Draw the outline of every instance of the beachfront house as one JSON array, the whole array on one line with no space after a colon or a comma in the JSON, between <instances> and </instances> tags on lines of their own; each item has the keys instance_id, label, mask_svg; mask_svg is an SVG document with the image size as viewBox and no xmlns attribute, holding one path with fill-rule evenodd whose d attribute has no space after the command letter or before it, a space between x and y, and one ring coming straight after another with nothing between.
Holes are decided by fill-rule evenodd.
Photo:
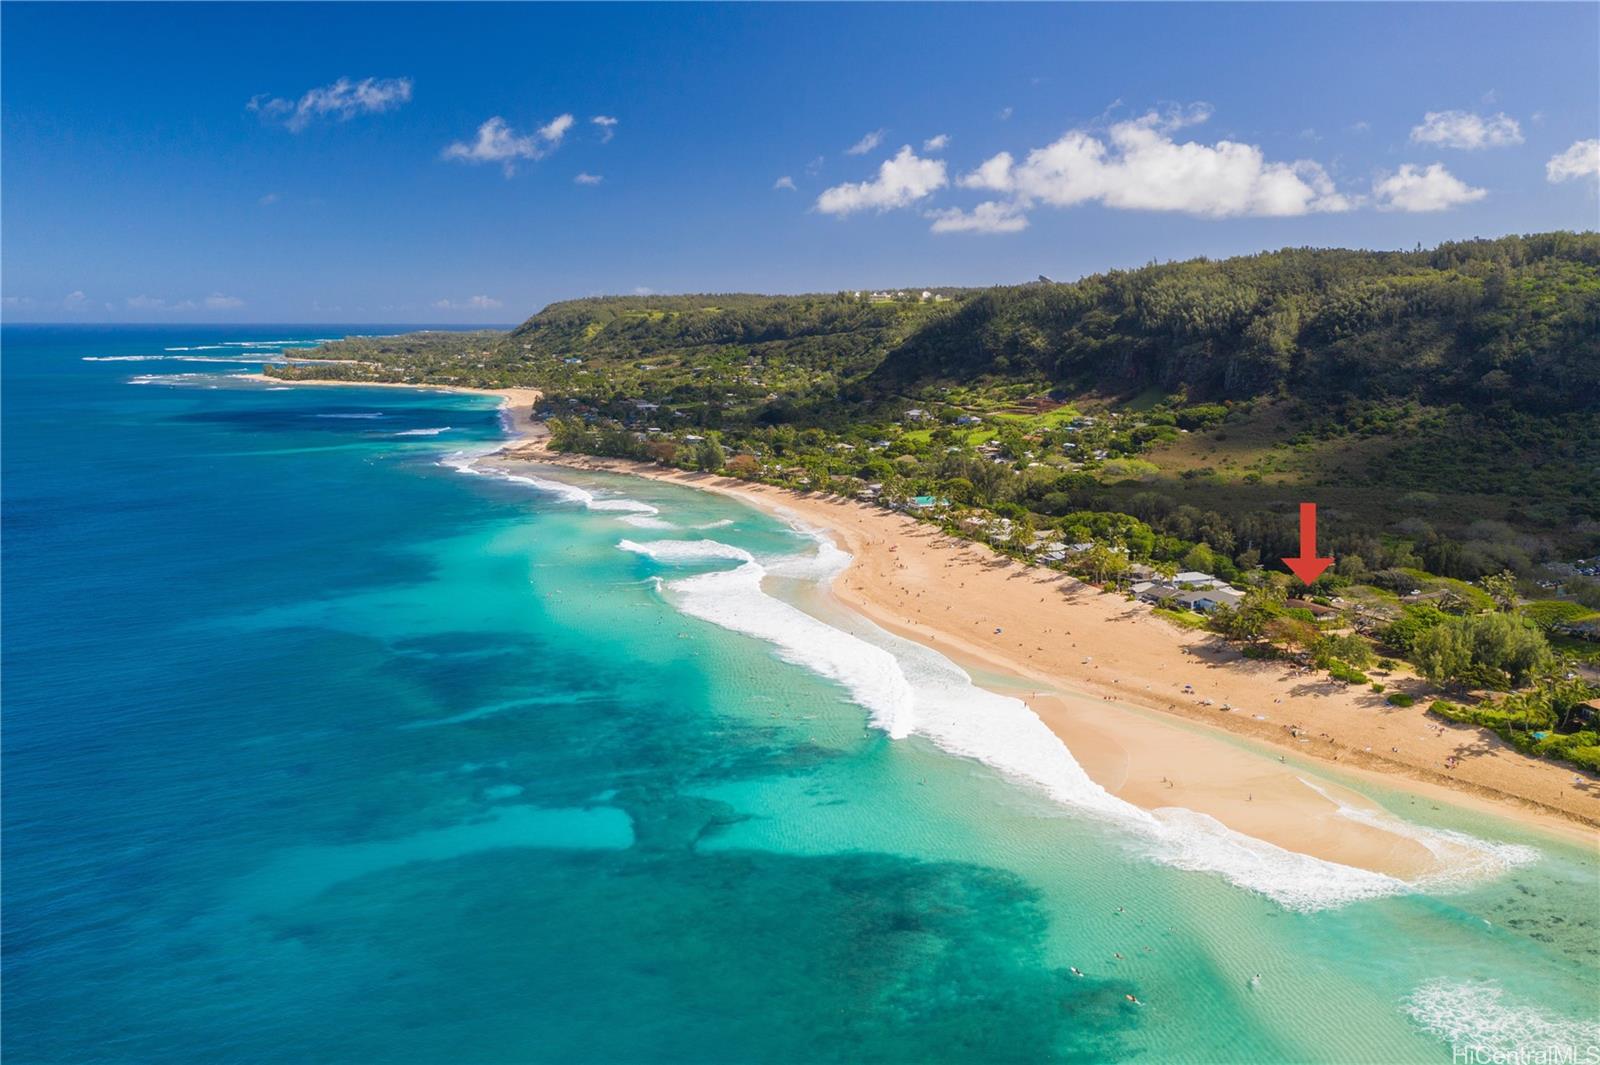
<instances>
[{"instance_id":1,"label":"beachfront house","mask_svg":"<svg viewBox=\"0 0 1600 1065\"><path fill-rule=\"evenodd\" d=\"M1139 600L1154 604L1170 602L1180 607L1202 613L1212 613L1219 605L1237 609L1244 601L1244 595L1212 575L1189 571L1179 574L1170 581L1158 580L1142 580L1132 584L1131 591Z\"/></svg>"},{"instance_id":2,"label":"beachfront house","mask_svg":"<svg viewBox=\"0 0 1600 1065\"><path fill-rule=\"evenodd\" d=\"M1245 599L1243 594L1229 587L1222 587L1203 590L1186 591L1176 597L1176 601L1187 608L1200 613L1210 614L1220 606L1226 606L1232 609L1238 609Z\"/></svg>"}]
</instances>

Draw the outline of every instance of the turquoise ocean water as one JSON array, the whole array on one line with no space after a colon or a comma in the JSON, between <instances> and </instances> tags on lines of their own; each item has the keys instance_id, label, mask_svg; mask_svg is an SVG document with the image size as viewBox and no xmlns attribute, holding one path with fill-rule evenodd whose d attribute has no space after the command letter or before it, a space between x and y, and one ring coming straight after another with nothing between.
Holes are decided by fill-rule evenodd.
<instances>
[{"instance_id":1,"label":"turquoise ocean water","mask_svg":"<svg viewBox=\"0 0 1600 1065\"><path fill-rule=\"evenodd\" d=\"M816 589L835 561L807 534L729 500L636 479L539 472L502 477L469 464L502 434L490 400L379 389L273 389L228 378L300 343L346 329L273 327L5 328L3 338L4 1055L8 1062L1038 1061L1451 1062L1453 1050L1583 1052L1600 1038L1600 874L1593 856L1494 819L1355 785L1434 840L1472 839L1475 860L1439 883L1402 886L1269 852L1182 818L1147 824L1095 793L1002 697L982 693L942 660L833 609Z\"/></svg>"}]
</instances>

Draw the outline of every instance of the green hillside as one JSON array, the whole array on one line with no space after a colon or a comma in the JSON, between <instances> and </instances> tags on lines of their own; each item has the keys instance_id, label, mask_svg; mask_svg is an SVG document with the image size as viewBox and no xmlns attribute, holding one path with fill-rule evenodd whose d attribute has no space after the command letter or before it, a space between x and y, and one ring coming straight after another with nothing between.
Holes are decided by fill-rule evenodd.
<instances>
[{"instance_id":1,"label":"green hillside","mask_svg":"<svg viewBox=\"0 0 1600 1065\"><path fill-rule=\"evenodd\" d=\"M1450 244L1403 254L1297 248L1218 261L1198 260L1095 275L1073 283L890 294L631 296L551 304L509 334L433 334L332 344L318 355L355 362L284 369L279 374L544 387L564 446L705 464L700 438L712 433L725 462L744 452L747 475L851 490L878 483L893 493L958 493L978 507L1012 507L1046 524L1074 511L1124 512L1164 535L1246 561L1292 547L1293 503L1307 497L1322 503L1330 546L1375 565L1415 565L1460 578L1595 552L1600 541L1600 233L1553 233Z\"/></svg>"}]
</instances>

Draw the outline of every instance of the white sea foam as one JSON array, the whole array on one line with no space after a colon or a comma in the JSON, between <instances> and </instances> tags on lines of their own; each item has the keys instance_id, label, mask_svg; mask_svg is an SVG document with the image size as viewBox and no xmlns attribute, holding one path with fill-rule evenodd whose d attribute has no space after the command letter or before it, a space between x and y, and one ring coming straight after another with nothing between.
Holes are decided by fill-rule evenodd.
<instances>
[{"instance_id":1,"label":"white sea foam","mask_svg":"<svg viewBox=\"0 0 1600 1065\"><path fill-rule=\"evenodd\" d=\"M1539 851L1529 846L1484 840L1461 832L1415 824L1380 808L1358 807L1344 802L1316 784L1302 778L1302 783L1333 803L1339 815L1347 819L1385 832L1414 840L1430 852L1438 863L1439 871L1420 880L1419 885L1431 887L1447 887L1456 882L1470 882L1494 877L1539 861Z\"/></svg>"},{"instance_id":2,"label":"white sea foam","mask_svg":"<svg viewBox=\"0 0 1600 1065\"><path fill-rule=\"evenodd\" d=\"M730 560L754 564L754 556L742 548L709 539L693 540L663 540L640 542L624 539L617 544L621 549L646 556L656 561L666 563L690 563L713 560Z\"/></svg>"},{"instance_id":3,"label":"white sea foam","mask_svg":"<svg viewBox=\"0 0 1600 1065\"><path fill-rule=\"evenodd\" d=\"M1438 979L1420 986L1406 999L1405 1010L1417 1024L1450 1044L1456 1060L1580 1062L1600 1061L1600 1021L1562 1018L1532 1002L1509 1002L1502 988L1493 982Z\"/></svg>"},{"instance_id":4,"label":"white sea foam","mask_svg":"<svg viewBox=\"0 0 1600 1065\"><path fill-rule=\"evenodd\" d=\"M781 658L839 683L868 711L874 724L896 738L905 738L912 730L915 697L910 685L891 654L764 593L760 584L767 571L742 549L714 541L657 541L643 545L624 540L619 546L670 564L732 558L742 563L735 568L688 577L666 585L682 611L722 627L752 635L775 645Z\"/></svg>"},{"instance_id":5,"label":"white sea foam","mask_svg":"<svg viewBox=\"0 0 1600 1065\"><path fill-rule=\"evenodd\" d=\"M316 418L325 419L373 420L387 417L382 412L365 412L363 413L329 413L312 415Z\"/></svg>"},{"instance_id":6,"label":"white sea foam","mask_svg":"<svg viewBox=\"0 0 1600 1065\"><path fill-rule=\"evenodd\" d=\"M421 428L398 431L394 435L398 437L428 437L435 436L450 431L452 427L448 426L443 427Z\"/></svg>"},{"instance_id":7,"label":"white sea foam","mask_svg":"<svg viewBox=\"0 0 1600 1065\"><path fill-rule=\"evenodd\" d=\"M208 356L204 355L182 355L162 354L99 356L83 356L80 361L104 362L175 361L197 363L251 363L263 361L283 361L284 356L277 352L241 352L237 354ZM165 349L169 351L190 349Z\"/></svg>"},{"instance_id":8,"label":"white sea foam","mask_svg":"<svg viewBox=\"0 0 1600 1065\"><path fill-rule=\"evenodd\" d=\"M633 499L599 496L579 486L532 475L515 473L499 468L477 466L478 460L499 450L499 445L492 445L476 452L456 452L440 460L440 464L464 473L482 476L492 476L515 483L526 485L553 496L564 502L578 504L591 511L618 512L641 515L657 515L659 508Z\"/></svg>"},{"instance_id":9,"label":"white sea foam","mask_svg":"<svg viewBox=\"0 0 1600 1065\"><path fill-rule=\"evenodd\" d=\"M617 520L639 528L663 530L677 527L671 522L649 514L634 513L624 515Z\"/></svg>"},{"instance_id":10,"label":"white sea foam","mask_svg":"<svg viewBox=\"0 0 1600 1065\"><path fill-rule=\"evenodd\" d=\"M139 385L162 384L172 384L176 385L197 383L201 380L215 380L218 375L207 373L194 372L192 373L158 374L148 374L136 375L129 378L129 383Z\"/></svg>"},{"instance_id":11,"label":"white sea foam","mask_svg":"<svg viewBox=\"0 0 1600 1065\"><path fill-rule=\"evenodd\" d=\"M764 565L743 549L713 540L622 541L618 546L669 565L725 560L739 562L736 567L657 584L684 613L774 644L780 657L841 684L868 712L874 725L896 739L919 734L947 751L979 761L1038 788L1065 807L1114 823L1139 850L1174 868L1219 875L1235 885L1262 894L1288 909L1309 911L1413 891L1417 887L1397 878L1304 855L1234 831L1208 815L1172 808L1147 811L1114 796L1090 779L1062 741L1020 700L979 688L962 669L932 649L876 629L870 639L836 628L763 591L762 579L769 574L826 582L843 570L851 558L817 530L804 528L819 544L814 554L781 558ZM1485 853L1501 846L1464 837ZM1470 875L1482 875L1493 870L1473 867Z\"/></svg>"},{"instance_id":12,"label":"white sea foam","mask_svg":"<svg viewBox=\"0 0 1600 1065\"><path fill-rule=\"evenodd\" d=\"M726 518L699 525L693 527L699 530L707 530L730 526L734 524L733 519L726 519Z\"/></svg>"}]
</instances>

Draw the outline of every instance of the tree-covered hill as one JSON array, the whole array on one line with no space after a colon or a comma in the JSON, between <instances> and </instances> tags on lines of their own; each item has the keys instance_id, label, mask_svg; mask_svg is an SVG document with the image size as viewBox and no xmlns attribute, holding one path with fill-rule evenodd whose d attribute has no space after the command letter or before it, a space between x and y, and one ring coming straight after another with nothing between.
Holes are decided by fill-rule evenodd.
<instances>
[{"instance_id":1,"label":"tree-covered hill","mask_svg":"<svg viewBox=\"0 0 1600 1065\"><path fill-rule=\"evenodd\" d=\"M1295 249L1219 261L1197 260L1098 275L1070 284L1035 284L986 290L964 301L959 308L915 331L885 357L868 381L882 390L915 391L933 385L1026 379L1049 383L1066 392L1136 393L1146 388L1186 389L1192 398L1241 399L1284 392L1329 399L1413 399L1427 403L1507 404L1522 410L1555 412L1594 406L1600 397L1600 234L1557 233L1444 245L1430 252L1388 253Z\"/></svg>"},{"instance_id":2,"label":"tree-covered hill","mask_svg":"<svg viewBox=\"0 0 1600 1065\"><path fill-rule=\"evenodd\" d=\"M1322 501L1331 536L1349 552L1403 559L1402 541L1433 571L1462 578L1600 550L1600 233L1552 233L1453 243L1415 253L1293 249L1217 261L1197 260L1012 287L768 296L741 294L605 297L553 303L509 334L431 334L343 341L314 354L351 362L280 368L278 374L490 386L533 384L547 391L550 413L574 416L596 431L572 436L572 446L669 456L714 433L726 458L744 453L764 475L806 483L879 484L936 494L953 486L977 507L1014 506L1046 521L1074 511L1123 512L1187 542L1198 539L1232 556L1255 547L1263 559L1292 544L1295 499ZM1208 514L1204 537L1173 512Z\"/></svg>"}]
</instances>

